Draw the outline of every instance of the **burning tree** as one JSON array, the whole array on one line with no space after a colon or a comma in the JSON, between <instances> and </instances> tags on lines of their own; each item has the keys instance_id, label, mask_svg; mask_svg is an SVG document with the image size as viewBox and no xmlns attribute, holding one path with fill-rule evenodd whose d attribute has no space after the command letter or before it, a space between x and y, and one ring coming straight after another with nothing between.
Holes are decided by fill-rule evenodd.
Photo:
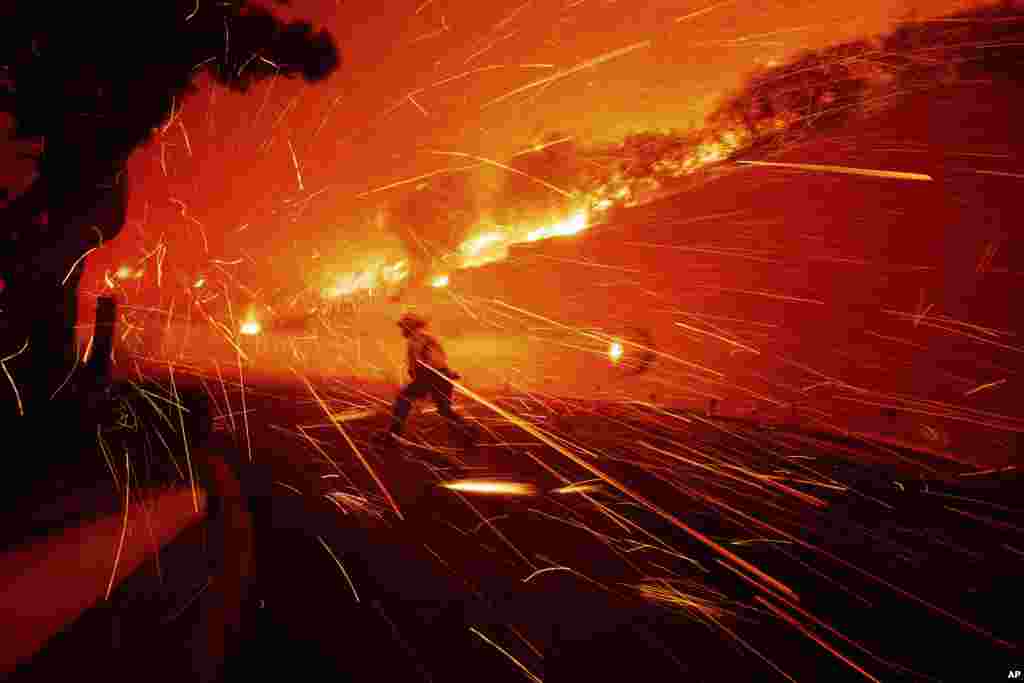
<instances>
[{"instance_id":1,"label":"burning tree","mask_svg":"<svg viewBox=\"0 0 1024 683\"><path fill-rule=\"evenodd\" d=\"M301 76L310 83L322 80L337 68L340 58L332 36L304 22L284 23L267 10L241 0L213 3L173 0L128 6L122 3L66 3L57 9L47 3L17 1L0 7L0 110L13 117L16 138L38 140L37 173L29 188L1 209L0 277L3 281L3 312L0 316L0 355L11 374L20 408L27 413L38 409L64 381L77 360L75 333L77 293L84 255L117 235L124 223L128 180L125 173L128 157L160 127L173 119L202 72L221 85L241 92L264 78Z\"/></svg>"},{"instance_id":2,"label":"burning tree","mask_svg":"<svg viewBox=\"0 0 1024 683\"><path fill-rule=\"evenodd\" d=\"M1019 81L1024 63L1024 52L1021 48L1024 31L1020 0L1006 0L997 4L977 7L937 20L906 19L889 33L872 40L857 40L806 53L784 64L755 71L740 90L724 100L708 119L708 127L718 131L739 131L750 145L780 144L793 136L834 127L860 112L879 106L891 106L895 95L954 83L961 79L998 77Z\"/></svg>"}]
</instances>

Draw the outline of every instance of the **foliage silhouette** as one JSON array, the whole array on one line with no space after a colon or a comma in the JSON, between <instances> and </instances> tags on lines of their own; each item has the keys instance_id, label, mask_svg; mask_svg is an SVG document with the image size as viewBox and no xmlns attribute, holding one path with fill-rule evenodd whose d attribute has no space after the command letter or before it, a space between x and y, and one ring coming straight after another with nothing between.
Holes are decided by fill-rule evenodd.
<instances>
[{"instance_id":1,"label":"foliage silhouette","mask_svg":"<svg viewBox=\"0 0 1024 683\"><path fill-rule=\"evenodd\" d=\"M218 2L180 0L140 3L61 3L58 9L49 3L18 0L0 7L0 111L13 116L15 137L40 141L36 177L29 187L0 210L0 276L3 280L4 313L0 318L0 357L9 356L27 343L26 351L7 363L18 385L24 387L23 408L28 412L46 401L67 375L76 358L75 337L77 291L81 258L91 249L115 237L123 226L127 193L126 163L131 153L179 111L183 100L195 91L195 80L204 71L222 86L244 92L255 82L275 76L300 77L311 83L322 81L340 65L340 56L332 35L303 21L284 23L269 10L244 1Z\"/></svg>"}]
</instances>

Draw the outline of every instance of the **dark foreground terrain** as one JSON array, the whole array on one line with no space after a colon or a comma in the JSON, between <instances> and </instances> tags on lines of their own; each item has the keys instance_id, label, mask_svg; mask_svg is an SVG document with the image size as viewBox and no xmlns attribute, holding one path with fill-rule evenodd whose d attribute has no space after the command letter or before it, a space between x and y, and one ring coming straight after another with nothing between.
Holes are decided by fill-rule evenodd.
<instances>
[{"instance_id":1,"label":"dark foreground terrain","mask_svg":"<svg viewBox=\"0 0 1024 683\"><path fill-rule=\"evenodd\" d=\"M481 445L470 453L452 449L443 423L432 413L413 415L407 443L375 449L368 438L386 422L364 398L325 382L312 394L307 386L248 386L248 440L240 411L241 393L227 386L211 409L216 431L190 455L211 501L206 521L191 526L18 670L11 680L54 680L73 672L119 679L192 679L207 667L230 680L271 672L301 679L330 675L347 680L617 680L628 675L654 680L1000 680L1019 665L1015 600L1024 544L1020 476L1014 468L988 471L890 446L641 404L542 404L527 397L493 397L494 407L527 421L519 427L482 405L467 409L482 429ZM71 509L118 515L122 501L98 452L94 461L65 467L64 492L53 476L23 491L4 547L72 525ZM521 495L455 491L438 484L470 478L528 485ZM232 622L236 633L219 649L216 640ZM96 556L118 548L93 547ZM27 507L48 497L53 505Z\"/></svg>"}]
</instances>

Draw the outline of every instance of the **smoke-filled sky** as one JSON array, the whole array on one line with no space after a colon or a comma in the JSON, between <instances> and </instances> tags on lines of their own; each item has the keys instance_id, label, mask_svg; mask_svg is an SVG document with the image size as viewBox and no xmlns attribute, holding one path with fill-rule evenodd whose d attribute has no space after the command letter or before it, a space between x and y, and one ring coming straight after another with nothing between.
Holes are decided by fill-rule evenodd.
<instances>
[{"instance_id":1,"label":"smoke-filled sky","mask_svg":"<svg viewBox=\"0 0 1024 683\"><path fill-rule=\"evenodd\" d=\"M627 2L623 0L394 0L372 3L331 0L297 0L277 12L285 18L304 18L334 33L344 56L340 70L319 87L286 80L267 81L243 96L203 84L159 135L133 158L129 222L118 241L89 258L91 278L120 262L136 260L163 236L171 261L188 270L202 269L212 258L234 268L253 267L263 289L295 278L315 256L334 259L352 240L366 242L367 221L354 216L396 194L392 191L363 194L390 183L439 168L466 164L465 154L504 158L552 131L564 131L588 140L617 138L630 131L698 126L714 101L760 64L783 61L798 51L879 33L901 18L942 15L971 4L949 0L872 0L865 3L801 0ZM7 176L23 175L31 166L24 162L7 165Z\"/></svg>"}]
</instances>

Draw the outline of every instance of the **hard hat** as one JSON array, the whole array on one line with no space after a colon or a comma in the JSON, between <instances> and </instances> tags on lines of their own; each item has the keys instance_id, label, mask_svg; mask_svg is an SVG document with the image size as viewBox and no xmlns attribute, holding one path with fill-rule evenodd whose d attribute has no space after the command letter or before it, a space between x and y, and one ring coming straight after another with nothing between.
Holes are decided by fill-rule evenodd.
<instances>
[{"instance_id":1,"label":"hard hat","mask_svg":"<svg viewBox=\"0 0 1024 683\"><path fill-rule=\"evenodd\" d=\"M414 313L405 313L399 320L397 324L401 328L407 330L414 330L420 328L426 327L428 323L426 319Z\"/></svg>"}]
</instances>

